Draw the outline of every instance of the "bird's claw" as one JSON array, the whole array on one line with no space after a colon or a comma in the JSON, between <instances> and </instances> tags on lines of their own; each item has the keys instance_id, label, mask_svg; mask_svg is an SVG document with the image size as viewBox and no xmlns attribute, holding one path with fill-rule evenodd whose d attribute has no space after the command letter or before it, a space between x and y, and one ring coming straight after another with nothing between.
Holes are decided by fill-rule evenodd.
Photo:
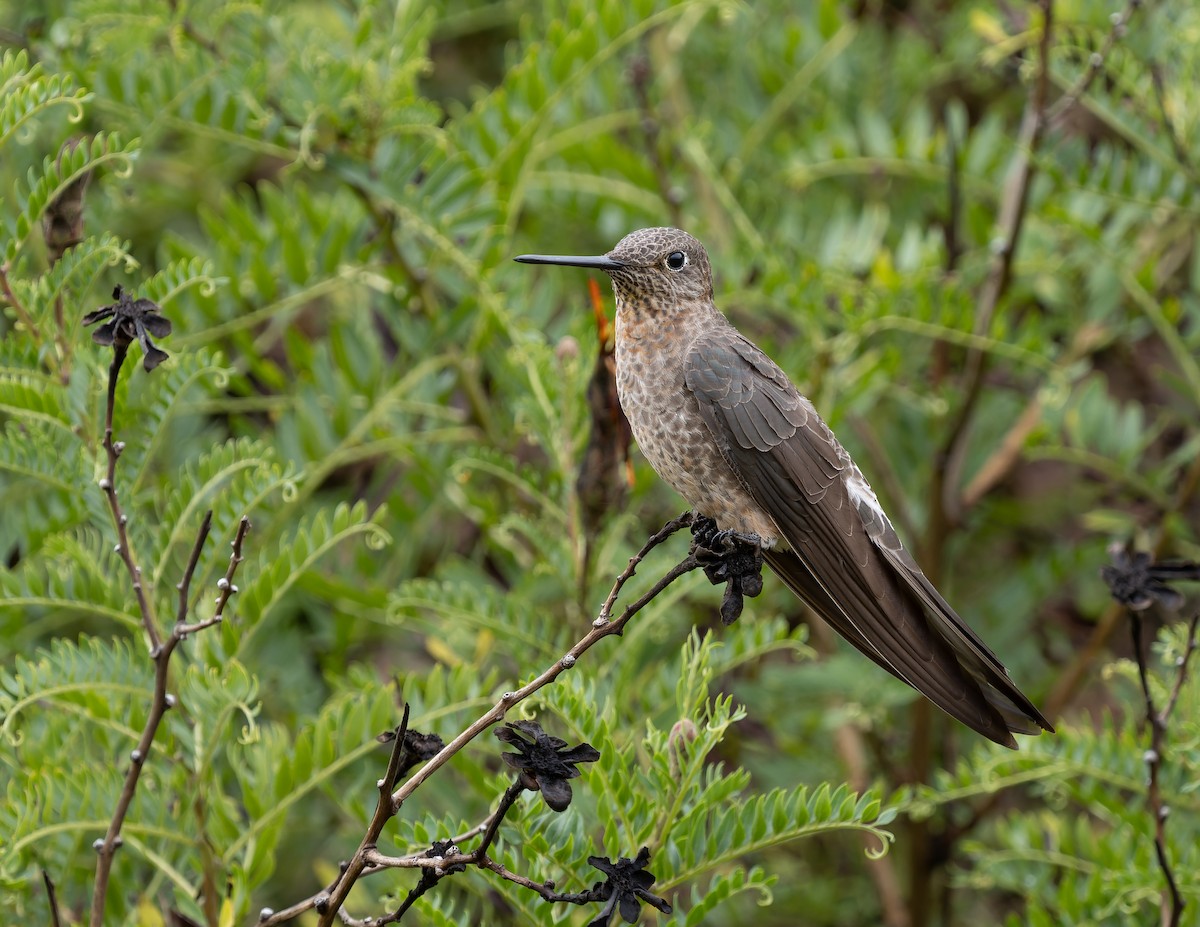
<instances>
[{"instance_id":1,"label":"bird's claw","mask_svg":"<svg viewBox=\"0 0 1200 927\"><path fill-rule=\"evenodd\" d=\"M706 555L720 557L740 547L761 547L761 540L757 535L740 532L730 529L719 530L715 520L708 516L696 515L691 526L695 549L698 555Z\"/></svg>"},{"instance_id":2,"label":"bird's claw","mask_svg":"<svg viewBox=\"0 0 1200 927\"><path fill-rule=\"evenodd\" d=\"M712 585L724 583L726 587L721 609L723 624L732 624L740 615L743 608L743 596L756 597L763 588L761 572L763 561L761 542L758 537L730 530L719 530L714 520L705 516L697 516L692 525L694 554Z\"/></svg>"}]
</instances>

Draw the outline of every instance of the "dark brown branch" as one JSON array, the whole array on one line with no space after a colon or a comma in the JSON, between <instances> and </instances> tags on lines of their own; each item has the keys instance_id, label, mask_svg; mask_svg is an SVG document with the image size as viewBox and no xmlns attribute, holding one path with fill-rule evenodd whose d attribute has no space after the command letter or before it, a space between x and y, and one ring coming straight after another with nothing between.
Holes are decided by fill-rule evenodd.
<instances>
[{"instance_id":1,"label":"dark brown branch","mask_svg":"<svg viewBox=\"0 0 1200 927\"><path fill-rule=\"evenodd\" d=\"M36 342L41 340L38 328L30 313L13 291L8 274L9 266L5 263L0 263L0 294L12 309L18 320L25 327Z\"/></svg>"},{"instance_id":2,"label":"dark brown branch","mask_svg":"<svg viewBox=\"0 0 1200 927\"><path fill-rule=\"evenodd\" d=\"M986 336L1001 300L1008 288L1027 210L1029 192L1035 172L1034 159L1039 147L1046 121L1046 108L1049 91L1049 59L1053 19L1053 0L1042 0L1043 21L1039 52L1039 66L1032 93L1024 114L1015 147L1014 159L1003 193L999 218L999 229L988 274L977 304L975 333ZM965 397L951 422L942 454L943 467L935 467L935 488L932 525L935 532L943 533L960 519L961 511L957 488L967 449L969 427L982 392L988 356L982 349L972 349L967 358Z\"/></svg>"},{"instance_id":3,"label":"dark brown branch","mask_svg":"<svg viewBox=\"0 0 1200 927\"><path fill-rule=\"evenodd\" d=\"M1164 760L1165 744L1169 718L1186 678L1188 663L1195 648L1195 637L1199 613L1191 620L1185 651L1179 662L1176 680L1165 708L1159 711L1156 707L1150 687L1142 637L1142 623L1139 611L1130 609L1129 614L1132 640L1140 684L1146 707L1146 719L1150 732L1150 744L1144 756L1148 774L1147 803L1152 817L1156 858L1166 883L1161 904L1161 924L1165 927L1179 927L1185 903L1177 884L1168 855L1165 828L1169 810L1163 799L1160 786L1160 771Z\"/></svg>"},{"instance_id":4,"label":"dark brown branch","mask_svg":"<svg viewBox=\"0 0 1200 927\"><path fill-rule=\"evenodd\" d=\"M140 568L136 562L127 531L127 517L120 506L115 481L116 464L124 448L124 442L113 442L113 423L115 403L115 394L121 368L127 355L128 346L119 343L114 345L113 358L109 368L103 445L107 458L106 476L99 483L108 501L118 539L116 551L120 556L130 577L137 600L144 629L149 640L152 655L156 655L161 649L161 639L152 605L152 597L147 595Z\"/></svg>"},{"instance_id":5,"label":"dark brown branch","mask_svg":"<svg viewBox=\"0 0 1200 927\"><path fill-rule=\"evenodd\" d=\"M520 796L526 789L519 778L505 791L497 808L491 817L481 842L474 852L474 856L481 861L485 858L487 853L497 834L502 820Z\"/></svg>"},{"instance_id":6,"label":"dark brown branch","mask_svg":"<svg viewBox=\"0 0 1200 927\"><path fill-rule=\"evenodd\" d=\"M1200 610L1192 618L1189 625L1188 635L1184 652L1179 658L1178 671L1174 685L1169 695L1167 703L1161 713L1164 724L1168 721L1174 709L1186 680L1190 661L1197 646L1197 630L1200 623Z\"/></svg>"},{"instance_id":7,"label":"dark brown branch","mask_svg":"<svg viewBox=\"0 0 1200 927\"><path fill-rule=\"evenodd\" d=\"M47 896L47 900L51 918L51 927L61 927L62 921L55 888L48 872L44 868L41 871L43 881Z\"/></svg>"},{"instance_id":8,"label":"dark brown branch","mask_svg":"<svg viewBox=\"0 0 1200 927\"><path fill-rule=\"evenodd\" d=\"M692 525L693 517L690 511L670 521L647 541L616 580L590 630L563 656L528 683L516 690L503 693L497 703L463 731L426 763L390 796L390 814L380 819L383 812L378 808L359 847L327 897L314 896L317 901L311 905L321 913L320 927L331 927L352 887L371 862L379 866L376 844L383 825L424 782L476 737L502 720L510 709L555 680L562 673L574 666L578 658L605 637L621 634L629 620L679 577L701 566L693 546L686 557L674 566L645 593L623 610L619 617L612 619L611 614L615 602L624 586L635 573L637 567L652 550L678 531ZM283 919L274 914L260 921L261 925L281 923Z\"/></svg>"},{"instance_id":9,"label":"dark brown branch","mask_svg":"<svg viewBox=\"0 0 1200 927\"><path fill-rule=\"evenodd\" d=\"M179 596L179 601L176 622L177 627L184 625L188 611L188 593L196 569L205 544L211 530L212 516L212 511L208 510L204 517L181 581L177 585Z\"/></svg>"},{"instance_id":10,"label":"dark brown branch","mask_svg":"<svg viewBox=\"0 0 1200 927\"><path fill-rule=\"evenodd\" d=\"M581 892L563 893L554 891L553 883L539 883L525 877L512 872L502 865L489 857L485 857L481 862L481 866L507 880L538 893L541 897L550 902L557 903L586 904L601 899L591 890Z\"/></svg>"},{"instance_id":11,"label":"dark brown branch","mask_svg":"<svg viewBox=\"0 0 1200 927\"><path fill-rule=\"evenodd\" d=\"M1177 160L1184 167L1190 170L1191 166L1190 155L1176 129L1175 124L1166 106L1165 91L1161 66L1156 62L1150 62L1149 69L1160 116L1165 130Z\"/></svg>"},{"instance_id":12,"label":"dark brown branch","mask_svg":"<svg viewBox=\"0 0 1200 927\"><path fill-rule=\"evenodd\" d=\"M986 336L1011 281L1014 261L1021 240L1035 168L1034 160L1043 136L1050 85L1050 54L1054 22L1053 0L1039 0L1042 18L1037 54L1037 69L1014 149L1012 161L1001 198L997 235L993 244L991 262L977 302L974 333ZM922 559L930 579L936 583L947 538L963 517L960 493L962 471L969 449L971 427L982 396L990 356L978 347L967 354L964 376L964 395L951 420L933 467L930 489L930 512ZM909 918L913 927L925 927L933 910L933 844L930 821L919 821L910 826ZM916 781L927 780L937 739L932 710L927 700L919 700L913 710L913 730L908 760Z\"/></svg>"},{"instance_id":13,"label":"dark brown branch","mask_svg":"<svg viewBox=\"0 0 1200 927\"><path fill-rule=\"evenodd\" d=\"M154 642L152 657L155 667L154 689L149 713L137 746L130 754L130 763L117 804L105 836L93 843L99 857L89 920L91 927L101 927L113 859L121 843L120 832L134 797L141 774L163 716L175 703L175 698L167 692L170 659L176 647L188 634L218 622L230 594L237 589L230 583L237 567L243 560L242 545L250 524L248 518L243 517L232 545L233 551L225 578L217 584L220 590L215 618L191 625L187 624L187 593L204 543L210 531L212 514L210 509L205 515L183 577L178 587L180 591L180 606L175 627L165 642L159 643L158 635L148 611L143 610L143 618ZM119 536L125 541L125 517L117 503L113 479L120 445L112 445L112 408L116 377L126 351L119 347L110 374L105 446L109 451L109 471L104 488L109 497ZM136 586L141 573L127 556L125 563ZM143 591L139 590L139 603L145 598Z\"/></svg>"},{"instance_id":14,"label":"dark brown branch","mask_svg":"<svg viewBox=\"0 0 1200 927\"><path fill-rule=\"evenodd\" d=\"M1113 19L1111 27L1100 50L1091 54L1085 72L1068 91L1065 95L1058 100L1049 112L1048 121L1055 121L1062 117L1084 94L1101 71L1107 58L1118 41L1124 36L1135 9L1142 5L1143 0L1128 0L1125 9Z\"/></svg>"}]
</instances>

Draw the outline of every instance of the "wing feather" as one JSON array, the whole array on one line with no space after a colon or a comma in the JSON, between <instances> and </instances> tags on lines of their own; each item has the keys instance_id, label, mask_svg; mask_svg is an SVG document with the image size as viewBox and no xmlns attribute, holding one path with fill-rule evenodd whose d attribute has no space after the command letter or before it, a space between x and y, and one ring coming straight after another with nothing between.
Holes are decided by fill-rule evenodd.
<instances>
[{"instance_id":1,"label":"wing feather","mask_svg":"<svg viewBox=\"0 0 1200 927\"><path fill-rule=\"evenodd\" d=\"M768 551L767 561L802 599L861 651L961 721L999 743L1015 747L1009 730L1032 733L1052 727L1012 682L1002 664L944 600L905 549L856 467L817 413L772 361L730 327L696 340L685 362L685 383L697 400L700 411L720 450L753 498L770 514L792 551Z\"/></svg>"}]
</instances>

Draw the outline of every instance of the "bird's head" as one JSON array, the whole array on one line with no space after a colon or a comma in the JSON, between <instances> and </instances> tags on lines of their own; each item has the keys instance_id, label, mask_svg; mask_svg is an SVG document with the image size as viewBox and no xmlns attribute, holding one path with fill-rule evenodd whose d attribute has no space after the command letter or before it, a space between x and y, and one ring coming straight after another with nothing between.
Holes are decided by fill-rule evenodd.
<instances>
[{"instance_id":1,"label":"bird's head","mask_svg":"<svg viewBox=\"0 0 1200 927\"><path fill-rule=\"evenodd\" d=\"M673 312L697 303L711 305L713 296L711 269L705 248L696 238L679 229L662 227L637 230L626 236L606 255L594 256L522 255L514 259L518 262L586 267L601 270L609 274L617 294L619 306L641 313Z\"/></svg>"}]
</instances>

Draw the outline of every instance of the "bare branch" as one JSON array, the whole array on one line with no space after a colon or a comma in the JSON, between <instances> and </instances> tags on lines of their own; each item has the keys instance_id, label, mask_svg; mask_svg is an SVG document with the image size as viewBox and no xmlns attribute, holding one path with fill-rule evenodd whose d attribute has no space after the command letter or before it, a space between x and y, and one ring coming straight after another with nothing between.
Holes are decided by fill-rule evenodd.
<instances>
[{"instance_id":1,"label":"bare branch","mask_svg":"<svg viewBox=\"0 0 1200 927\"><path fill-rule=\"evenodd\" d=\"M183 625L186 619L188 611L188 593L196 569L205 544L211 530L212 518L212 509L206 511L181 581L176 586L179 593L179 601L176 622L177 627Z\"/></svg>"},{"instance_id":2,"label":"bare branch","mask_svg":"<svg viewBox=\"0 0 1200 927\"><path fill-rule=\"evenodd\" d=\"M218 584L217 612L214 618L189 625L186 621L188 610L188 591L205 542L211 530L212 513L210 509L204 517L183 577L177 587L179 591L179 609L174 629L164 643L155 643L152 657L155 667L154 689L149 713L137 747L130 753L130 763L117 804L105 836L93 844L99 856L90 915L90 927L101 927L113 859L121 843L120 832L134 797L141 774L163 716L175 703L175 697L167 693L170 659L177 646L188 635L218 622L230 594L236 590L231 581L242 558L242 545L250 524L248 518L243 517L233 544L233 552L226 575ZM120 538L125 539L125 517L117 503L114 483L115 463L120 451L111 441L112 400L115 392L114 383L125 353L123 348L116 348L118 354L110 371L109 404L107 413L105 446L109 451L109 476L102 487L109 496ZM124 556L136 589L140 573L130 556ZM147 609L142 612L148 630L155 627ZM139 601L145 598L143 591L139 589ZM158 641L156 630L151 641Z\"/></svg>"},{"instance_id":3,"label":"bare branch","mask_svg":"<svg viewBox=\"0 0 1200 927\"><path fill-rule=\"evenodd\" d=\"M232 550L229 565L225 574L217 583L218 591L214 613L210 618L191 624L183 623L182 618L179 619L173 633L182 638L219 623L224 620L224 610L230 597L240 590L232 581L239 564L244 560L243 551L244 540L251 526L249 518L243 514L234 539L231 543ZM186 587L181 589L180 605L182 610L187 593ZM189 564L189 569L194 571L194 565ZM181 616L186 617L186 613L181 611Z\"/></svg>"},{"instance_id":4,"label":"bare branch","mask_svg":"<svg viewBox=\"0 0 1200 927\"><path fill-rule=\"evenodd\" d=\"M1101 71L1107 58L1118 41L1125 35L1128 25L1136 8L1142 5L1143 0L1129 0L1123 12L1112 14L1111 27L1100 50L1091 54L1085 72L1067 92L1057 101L1050 111L1048 117L1048 121L1056 121L1075 105L1087 90Z\"/></svg>"},{"instance_id":5,"label":"bare branch","mask_svg":"<svg viewBox=\"0 0 1200 927\"><path fill-rule=\"evenodd\" d=\"M108 460L106 475L100 482L100 487L106 495L118 537L117 550L131 579L145 631L150 642L151 652L155 657L162 647L160 635L152 606L152 598L146 594L140 567L136 564L127 530L128 518L120 506L115 482L116 464L124 448L124 442L113 442L113 424L116 389L121 368L127 355L128 345L116 343L113 349L113 358L109 368L103 446Z\"/></svg>"},{"instance_id":6,"label":"bare branch","mask_svg":"<svg viewBox=\"0 0 1200 927\"><path fill-rule=\"evenodd\" d=\"M1166 705L1160 715L1164 725L1169 721L1186 680L1190 661L1197 646L1197 629L1200 622L1200 610L1192 618L1189 625L1188 636L1184 652L1179 659L1177 676Z\"/></svg>"},{"instance_id":7,"label":"bare branch","mask_svg":"<svg viewBox=\"0 0 1200 927\"><path fill-rule=\"evenodd\" d=\"M482 861L486 856L487 852L494 840L504 817L525 789L519 778L505 791L495 813L492 815L480 846L474 852L475 859Z\"/></svg>"},{"instance_id":8,"label":"bare branch","mask_svg":"<svg viewBox=\"0 0 1200 927\"><path fill-rule=\"evenodd\" d=\"M446 745L390 796L390 815L378 808L359 847L330 891L314 897L309 907L316 907L321 914L320 927L331 927L352 887L370 864L382 865L375 848L384 824L424 782L481 733L503 720L508 710L557 679L560 674L574 666L578 658L605 637L621 634L630 619L679 577L701 566L694 545L685 558L674 566L645 593L623 610L619 617L612 619L611 613L620 592L649 552L678 531L693 524L693 514L688 512L670 521L647 541L617 578L590 630L568 652L535 678L518 689L504 693L497 703ZM283 919L273 913L259 922L263 926L280 923ZM498 826L501 815L496 814L489 823L488 830ZM486 856L481 861L473 854L467 861L486 864Z\"/></svg>"},{"instance_id":9,"label":"bare branch","mask_svg":"<svg viewBox=\"0 0 1200 927\"><path fill-rule=\"evenodd\" d=\"M1169 811L1162 797L1159 776L1164 758L1168 719L1186 677L1188 662L1195 648L1195 634L1200 612L1191 621L1184 655L1180 659L1176 681L1166 707L1160 712L1156 707L1149 683L1146 659L1142 642L1142 624L1139 610L1129 609L1131 635L1138 673L1146 708L1146 720L1150 730L1150 744L1144 755L1148 773L1147 802L1152 817L1156 858L1166 883L1161 904L1161 924L1165 927L1179 927L1185 903L1177 884L1167 852L1165 826Z\"/></svg>"},{"instance_id":10,"label":"bare branch","mask_svg":"<svg viewBox=\"0 0 1200 927\"><path fill-rule=\"evenodd\" d=\"M51 927L61 927L62 921L55 888L48 872L43 868L41 872L47 896L47 900L51 916Z\"/></svg>"},{"instance_id":11,"label":"bare branch","mask_svg":"<svg viewBox=\"0 0 1200 927\"><path fill-rule=\"evenodd\" d=\"M13 291L8 274L9 267L8 263L0 263L0 294L12 309L17 319L26 329L37 343L42 339L36 324L28 310Z\"/></svg>"},{"instance_id":12,"label":"bare branch","mask_svg":"<svg viewBox=\"0 0 1200 927\"><path fill-rule=\"evenodd\" d=\"M977 304L975 334L986 334L1010 282L1013 264L1019 244L1035 169L1034 160L1044 131L1049 84L1049 58L1053 21L1052 0L1042 0L1043 21L1038 57L1038 71L1019 131L1013 160L1003 192L991 263ZM942 532L961 517L961 506L957 489L962 466L967 453L967 433L980 397L987 368L987 353L976 348L967 357L965 397L950 425L943 455L944 467L935 468L935 473L942 473L933 498L936 530Z\"/></svg>"}]
</instances>

